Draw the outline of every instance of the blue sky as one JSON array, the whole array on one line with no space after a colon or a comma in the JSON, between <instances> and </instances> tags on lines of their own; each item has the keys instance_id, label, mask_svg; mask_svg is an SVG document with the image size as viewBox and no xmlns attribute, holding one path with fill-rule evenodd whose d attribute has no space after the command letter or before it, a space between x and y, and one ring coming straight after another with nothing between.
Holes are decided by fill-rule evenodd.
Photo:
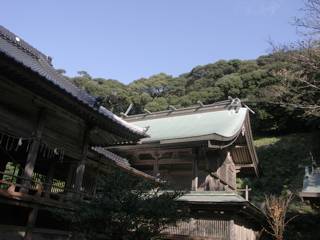
<instances>
[{"instance_id":1,"label":"blue sky","mask_svg":"<svg viewBox=\"0 0 320 240\"><path fill-rule=\"evenodd\" d=\"M70 0L66 1L58 0L53 1L33 0L23 1L11 0L1 2L0 24L7 28L46 54L53 57L53 63L55 67L65 69L70 76L76 75L77 71L84 70L94 77L100 77L116 79L126 83L161 72L165 72L174 76L190 71L195 66L214 62L220 59L253 59L268 52L269 46L267 42L270 38L275 42L282 43L295 41L298 37L295 28L290 23L294 16L299 15L299 10L302 6L303 0L104 0Z\"/></svg>"}]
</instances>

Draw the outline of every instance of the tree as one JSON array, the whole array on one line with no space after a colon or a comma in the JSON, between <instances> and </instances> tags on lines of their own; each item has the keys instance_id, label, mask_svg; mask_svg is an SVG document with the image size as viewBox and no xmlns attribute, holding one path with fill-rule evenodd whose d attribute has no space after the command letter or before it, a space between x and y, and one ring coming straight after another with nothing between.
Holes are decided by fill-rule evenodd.
<instances>
[{"instance_id":1,"label":"tree","mask_svg":"<svg viewBox=\"0 0 320 240\"><path fill-rule=\"evenodd\" d=\"M107 174L99 177L99 185L96 198L88 202L78 202L78 206L73 214L67 214L73 228L73 235L78 239L81 235L87 239L105 239L117 239L136 240L157 239L161 238L160 233L169 224L175 224L176 221L183 218L182 212L178 211L179 207L175 199L180 194L176 192L161 192L162 186L160 183L144 180L131 176L119 171L111 171Z\"/></svg>"},{"instance_id":2,"label":"tree","mask_svg":"<svg viewBox=\"0 0 320 240\"><path fill-rule=\"evenodd\" d=\"M265 229L269 234L273 236L275 240L283 240L284 238L284 232L287 225L293 218L287 220L286 217L290 202L292 201L292 194L287 195L289 196L280 196L278 197L273 195L267 196L265 198L265 212L267 219L268 225L271 230L270 231L266 229Z\"/></svg>"},{"instance_id":3,"label":"tree","mask_svg":"<svg viewBox=\"0 0 320 240\"><path fill-rule=\"evenodd\" d=\"M290 63L275 70L274 74L282 79L283 86L281 95L277 100L294 108L303 109L305 114L313 120L316 120L316 125L320 125L319 116L320 118L320 43L319 39L320 27L320 0L306 0L302 10L305 16L295 19L295 24L307 38L306 40L298 42L294 44L279 46L273 46L274 55L276 56L284 62Z\"/></svg>"},{"instance_id":4,"label":"tree","mask_svg":"<svg viewBox=\"0 0 320 240\"><path fill-rule=\"evenodd\" d=\"M303 17L296 17L294 23L294 25L301 29L303 34L306 35L319 35L320 31L320 0L305 0L304 3L304 7L301 9L304 14Z\"/></svg>"}]
</instances>

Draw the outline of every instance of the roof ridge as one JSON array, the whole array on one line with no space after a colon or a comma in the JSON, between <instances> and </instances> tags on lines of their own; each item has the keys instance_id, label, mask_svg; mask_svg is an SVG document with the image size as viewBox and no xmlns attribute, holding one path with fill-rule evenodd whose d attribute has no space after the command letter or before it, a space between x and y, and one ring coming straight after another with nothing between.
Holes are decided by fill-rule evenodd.
<instances>
[{"instance_id":1,"label":"roof ridge","mask_svg":"<svg viewBox=\"0 0 320 240\"><path fill-rule=\"evenodd\" d=\"M50 65L50 57L49 57L35 48L18 36L1 25L0 26L0 36L1 36L19 48L27 53L33 57L37 59L41 58L45 59Z\"/></svg>"},{"instance_id":2,"label":"roof ridge","mask_svg":"<svg viewBox=\"0 0 320 240\"><path fill-rule=\"evenodd\" d=\"M122 114L122 117L129 122L137 120L154 119L162 117L177 116L187 114L191 114L199 112L214 111L234 110L238 112L240 108L248 108L243 106L242 105L241 100L238 98L230 98L230 96L228 100L220 101L210 104L204 105L203 103L199 102L198 101L198 105L189 106L189 107L180 108L176 109L171 107L170 109L161 111L153 112L146 110L145 109L145 113L140 114L130 115Z\"/></svg>"}]
</instances>

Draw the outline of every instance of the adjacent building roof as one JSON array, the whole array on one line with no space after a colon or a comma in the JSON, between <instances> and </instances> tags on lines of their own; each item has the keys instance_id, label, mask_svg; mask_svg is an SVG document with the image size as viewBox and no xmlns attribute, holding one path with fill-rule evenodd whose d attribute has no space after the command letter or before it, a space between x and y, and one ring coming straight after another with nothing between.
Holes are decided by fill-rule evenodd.
<instances>
[{"instance_id":1,"label":"adjacent building roof","mask_svg":"<svg viewBox=\"0 0 320 240\"><path fill-rule=\"evenodd\" d=\"M192 191L185 194L178 198L178 201L190 205L192 209L197 209L214 210L218 209L223 210L227 210L236 212L240 212L246 216L246 217L258 222L263 223L265 217L262 211L257 207L236 193L235 192L215 191L205 191L201 192L197 191L197 192Z\"/></svg>"},{"instance_id":2,"label":"adjacent building roof","mask_svg":"<svg viewBox=\"0 0 320 240\"><path fill-rule=\"evenodd\" d=\"M231 99L219 102L208 105L199 104L198 106L178 109L171 108L171 110L152 113L148 112L144 114L128 116L125 115L125 120L139 127L147 129L147 134L151 137L141 139L138 144L133 150L131 146L119 146L116 150L128 150L132 149L132 151L144 150L148 148L164 148L169 147L171 148L199 146L206 147L209 149L221 149L229 147L233 159L236 165L243 170L242 172L258 174L258 160L253 142L249 113L249 108L243 105L239 99Z\"/></svg>"},{"instance_id":3,"label":"adjacent building roof","mask_svg":"<svg viewBox=\"0 0 320 240\"><path fill-rule=\"evenodd\" d=\"M30 45L22 39L2 26L0 26L0 57L12 60L26 69L35 73L41 78L34 79L33 83L34 88L40 84L39 81L44 81L52 88L59 91L64 95L71 97L72 101L77 102L85 108L89 109L92 115L98 115L106 122L103 126L114 125L123 130L119 134L128 136L129 140L137 140L146 135L143 129L128 123L115 115L102 106L97 105L96 98L75 86L74 84L56 71L51 63L51 58L45 55ZM27 84L22 82L19 84Z\"/></svg>"},{"instance_id":4,"label":"adjacent building roof","mask_svg":"<svg viewBox=\"0 0 320 240\"><path fill-rule=\"evenodd\" d=\"M312 168L312 170L310 173L309 168L310 167L306 167L305 172L305 174L303 184L303 188L301 192L300 191L300 196L306 199L312 198L316 198L320 199L320 168Z\"/></svg>"},{"instance_id":5,"label":"adjacent building roof","mask_svg":"<svg viewBox=\"0 0 320 240\"><path fill-rule=\"evenodd\" d=\"M158 142L162 143L185 142L203 140L207 140L228 141L236 137L242 129L248 110L245 108L241 108L237 110L234 109L222 111L200 111L202 110L195 111L191 114L180 115L178 114L169 114L165 117L157 118L147 117L147 116L136 121L129 121L135 125L144 128L148 128L148 134L151 138L145 138L141 140L141 143L149 143Z\"/></svg>"}]
</instances>

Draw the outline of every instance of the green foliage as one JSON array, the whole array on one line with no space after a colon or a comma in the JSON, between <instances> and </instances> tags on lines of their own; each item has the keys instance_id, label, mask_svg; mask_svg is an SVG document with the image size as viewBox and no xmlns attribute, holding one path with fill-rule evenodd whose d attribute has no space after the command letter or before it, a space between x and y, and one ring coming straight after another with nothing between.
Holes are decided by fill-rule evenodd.
<instances>
[{"instance_id":1,"label":"green foliage","mask_svg":"<svg viewBox=\"0 0 320 240\"><path fill-rule=\"evenodd\" d=\"M304 134L293 134L284 136L270 137L266 137L255 140L255 145L257 149L257 153L259 160L259 164L261 175L259 178L251 179L247 179L247 183L253 188L252 193L252 198L258 202L263 199L265 194L274 194L278 195L288 190L297 192L301 189L304 175L304 166L311 164L310 153L312 144L311 139L312 139L311 134Z\"/></svg>"},{"instance_id":2,"label":"green foliage","mask_svg":"<svg viewBox=\"0 0 320 240\"><path fill-rule=\"evenodd\" d=\"M128 175L119 171L113 170L106 175L100 177L96 198L89 202L79 202L78 207L73 214L67 213L61 214L70 221L74 233L87 239L121 239L132 240L159 239L159 233L169 224L174 224L178 219L183 218L182 212L178 210L178 204L174 199L180 194L176 192L161 192L162 187L157 183L136 178Z\"/></svg>"},{"instance_id":3,"label":"green foliage","mask_svg":"<svg viewBox=\"0 0 320 240\"><path fill-rule=\"evenodd\" d=\"M279 131L288 132L292 131L296 125L305 124L304 119L303 112L294 111L288 107L274 103L288 92L281 82L281 76L273 74L281 69L286 68L294 67L283 54L274 54L260 57L256 60L234 60L226 61L222 60L202 66L197 66L188 73L183 74L177 77L173 77L164 73L160 73L147 78L142 78L125 85L116 80L110 80L99 78L92 78L87 72L83 71L79 72L79 76L70 78L76 85L101 99L104 106L117 114L126 110L130 103L134 104L130 114L135 114L142 113L145 108L151 111L158 111L167 109L169 105L173 105L178 108L185 107L196 104L199 100L206 104L226 99L230 96L245 99L253 110L257 112L253 119L254 131L260 133Z\"/></svg>"}]
</instances>

